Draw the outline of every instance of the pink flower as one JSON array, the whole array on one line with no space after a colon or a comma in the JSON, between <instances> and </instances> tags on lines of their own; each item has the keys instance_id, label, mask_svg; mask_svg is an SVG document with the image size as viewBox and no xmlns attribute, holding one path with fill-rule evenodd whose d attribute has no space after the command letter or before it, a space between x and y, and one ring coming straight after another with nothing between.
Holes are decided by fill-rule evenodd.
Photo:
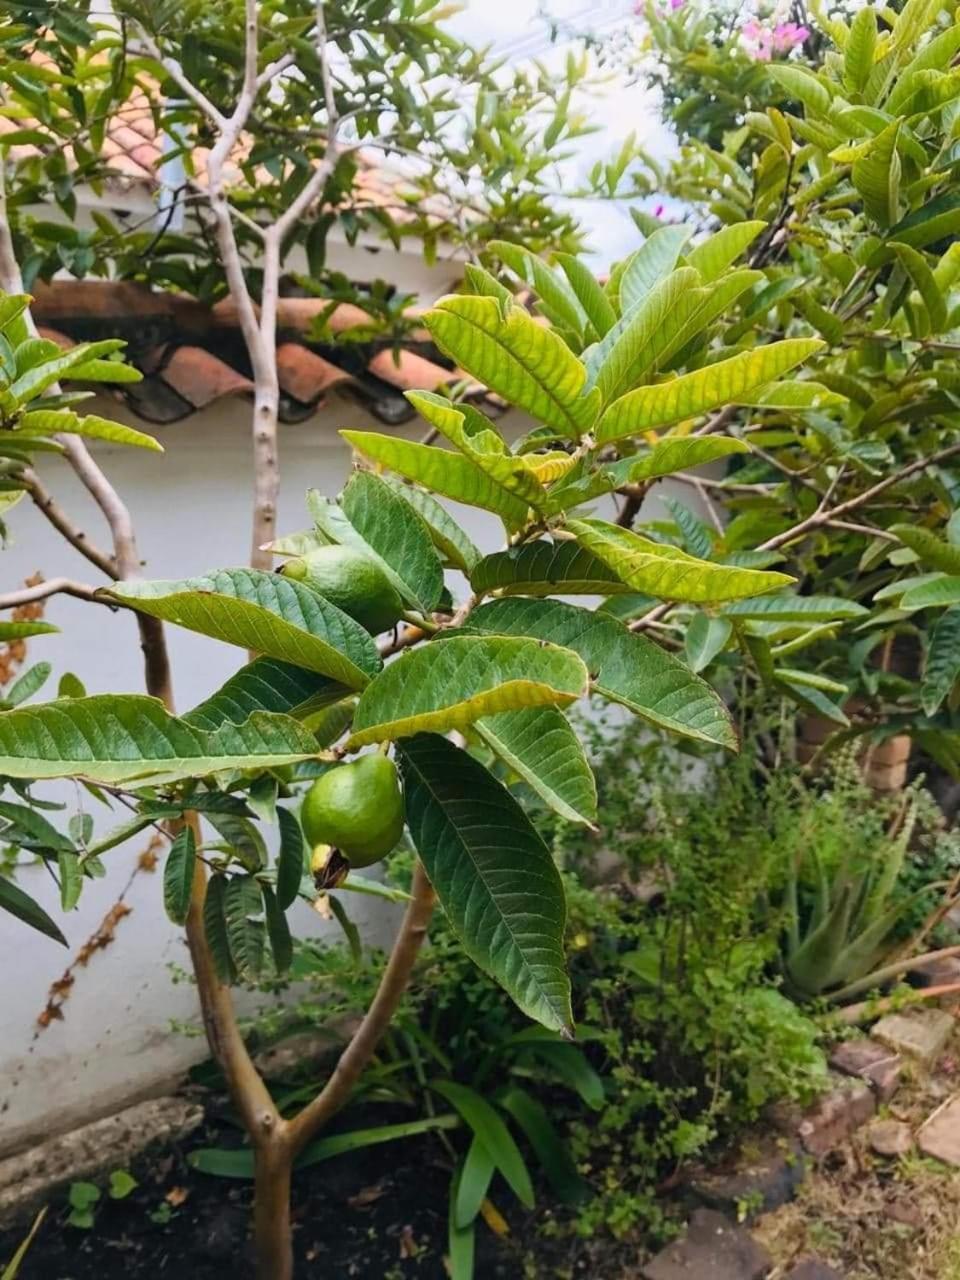
<instances>
[{"instance_id":1,"label":"pink flower","mask_svg":"<svg viewBox=\"0 0 960 1280\"><path fill-rule=\"evenodd\" d=\"M670 0L670 6L671 10L675 11L683 7L685 0Z\"/></svg>"},{"instance_id":2,"label":"pink flower","mask_svg":"<svg viewBox=\"0 0 960 1280\"><path fill-rule=\"evenodd\" d=\"M772 30L763 26L755 20L749 20L741 29L741 37L747 54L755 60L767 62L775 55L786 55L795 47L803 44L810 34L808 29L793 22L780 24Z\"/></svg>"},{"instance_id":3,"label":"pink flower","mask_svg":"<svg viewBox=\"0 0 960 1280\"><path fill-rule=\"evenodd\" d=\"M791 22L778 25L773 32L773 49L778 52L789 52L793 47L803 44L810 34L807 28Z\"/></svg>"},{"instance_id":4,"label":"pink flower","mask_svg":"<svg viewBox=\"0 0 960 1280\"><path fill-rule=\"evenodd\" d=\"M664 212L664 204L658 204L653 211L653 216L658 219L661 218Z\"/></svg>"}]
</instances>

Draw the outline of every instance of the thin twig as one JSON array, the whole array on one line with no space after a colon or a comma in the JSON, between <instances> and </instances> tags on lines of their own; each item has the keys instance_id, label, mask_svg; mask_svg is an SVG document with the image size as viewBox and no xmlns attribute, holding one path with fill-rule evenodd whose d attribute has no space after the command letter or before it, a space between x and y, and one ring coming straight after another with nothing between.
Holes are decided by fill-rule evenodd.
<instances>
[{"instance_id":1,"label":"thin twig","mask_svg":"<svg viewBox=\"0 0 960 1280\"><path fill-rule=\"evenodd\" d=\"M120 577L114 558L92 544L85 532L72 522L43 484L34 471L28 470L22 474L23 482L31 498L38 509L50 523L77 551L114 581Z\"/></svg>"},{"instance_id":2,"label":"thin twig","mask_svg":"<svg viewBox=\"0 0 960 1280\"><path fill-rule=\"evenodd\" d=\"M901 470L890 475L867 490L831 508L824 509L822 504L816 511L793 527L769 539L756 549L760 550L774 550L794 541L808 532L837 520L851 511L868 504L889 489L899 484L909 476L960 454L960 442L927 457L921 457Z\"/></svg>"},{"instance_id":3,"label":"thin twig","mask_svg":"<svg viewBox=\"0 0 960 1280\"><path fill-rule=\"evenodd\" d=\"M12 609L44 599L57 594L65 594L90 602L95 602L117 608L117 603L97 596L97 588L62 577L54 577L33 586L0 595L0 610Z\"/></svg>"}]
</instances>

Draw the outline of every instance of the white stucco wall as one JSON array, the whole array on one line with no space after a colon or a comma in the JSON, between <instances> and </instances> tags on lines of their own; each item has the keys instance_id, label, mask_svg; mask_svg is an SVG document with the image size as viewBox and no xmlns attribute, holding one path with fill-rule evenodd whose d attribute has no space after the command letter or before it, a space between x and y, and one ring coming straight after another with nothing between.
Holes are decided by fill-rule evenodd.
<instances>
[{"instance_id":1,"label":"white stucco wall","mask_svg":"<svg viewBox=\"0 0 960 1280\"><path fill-rule=\"evenodd\" d=\"M170 1031L171 1020L188 1021L196 1015L195 991L189 983L173 984L168 966L187 964L182 932L170 926L163 914L158 876L140 874L126 899L134 911L120 923L115 942L81 970L61 1021L38 1033L35 1019L45 1005L48 989L70 960L69 952L0 914L0 971L6 975L0 1025L0 1152L107 1112L157 1087L205 1054L204 1043ZM133 510L146 577L179 577L245 561L249 542L250 457L247 403L235 399L175 426L156 430L167 451L164 456L110 448L98 449L98 458ZM54 696L58 675L71 669L92 692L143 690L136 626L131 616L59 595L50 601L46 617L62 628L61 634L31 641L30 659L51 661L55 670L46 694ZM307 526L302 495L310 485L335 495L351 463L335 429L342 426L384 428L340 399L307 423L282 428L281 533ZM94 582L97 573L24 501L9 516L11 544L0 556L0 587L11 590L36 571ZM212 692L243 660L242 652L177 628L167 628L178 707L185 710ZM108 878L86 884L80 906L62 924L73 952L90 936L122 887L146 839L141 837L107 854ZM73 517L103 546L107 541L97 510L65 464L54 458L41 463L42 478ZM389 936L393 911L372 899L357 897L350 910L369 938ZM19 882L61 921L55 886L42 867L24 868ZM455 511L479 546L492 551L500 545L498 520L470 510ZM82 802L103 832L119 821L72 784L59 789L70 813ZM316 917L303 904L294 909L300 930L321 927ZM503 423L508 435L528 425L518 419ZM122 417L112 402L101 411ZM415 438L423 429L415 424L405 432Z\"/></svg>"}]
</instances>

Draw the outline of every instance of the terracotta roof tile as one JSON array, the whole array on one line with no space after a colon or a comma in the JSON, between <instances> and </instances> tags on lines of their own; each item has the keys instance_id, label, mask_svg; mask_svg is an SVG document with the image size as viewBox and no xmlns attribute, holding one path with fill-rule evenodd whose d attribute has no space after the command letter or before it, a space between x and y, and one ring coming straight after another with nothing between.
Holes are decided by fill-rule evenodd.
<instances>
[{"instance_id":1,"label":"terracotta roof tile","mask_svg":"<svg viewBox=\"0 0 960 1280\"><path fill-rule=\"evenodd\" d=\"M277 361L280 386L284 393L304 405L316 405L329 390L345 383L351 383L355 380L349 372L326 360L298 343L288 342L279 345L277 352Z\"/></svg>"},{"instance_id":2,"label":"terracotta roof tile","mask_svg":"<svg viewBox=\"0 0 960 1280\"><path fill-rule=\"evenodd\" d=\"M456 373L409 350L388 348L377 353L368 363L368 370L382 380L403 391L420 389L436 390L456 380Z\"/></svg>"},{"instance_id":3,"label":"terracotta roof tile","mask_svg":"<svg viewBox=\"0 0 960 1280\"><path fill-rule=\"evenodd\" d=\"M250 396L254 388L235 308L223 301L212 308L186 296L160 292L134 283L66 280L36 287L34 313L42 332L63 346L91 338L120 336L128 339L127 357L145 376L139 384L125 384L116 390L138 415L152 423L173 423L227 396ZM503 407L496 397L457 369L448 368L426 337L414 336L398 352L380 342L307 345L310 326L327 305L322 299L282 298L277 309L281 332L305 335L279 342L277 355L281 395L280 419L290 423L308 419L329 392L339 390L362 402L369 412L386 424L397 425L415 416L401 392L418 388L435 390L455 382L468 381L468 395L481 400L488 412ZM370 321L360 307L341 305L335 310L332 328L340 332Z\"/></svg>"},{"instance_id":4,"label":"terracotta roof tile","mask_svg":"<svg viewBox=\"0 0 960 1280\"><path fill-rule=\"evenodd\" d=\"M181 346L176 348L161 370L163 380L196 409L200 409L226 396L239 394L250 395L254 392L254 383L228 364L203 348L192 346Z\"/></svg>"}]
</instances>

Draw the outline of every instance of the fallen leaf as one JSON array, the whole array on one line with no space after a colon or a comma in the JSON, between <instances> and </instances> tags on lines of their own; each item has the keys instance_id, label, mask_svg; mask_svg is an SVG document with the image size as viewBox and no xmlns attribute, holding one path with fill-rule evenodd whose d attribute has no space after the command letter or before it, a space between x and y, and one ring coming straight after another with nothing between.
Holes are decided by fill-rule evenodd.
<instances>
[{"instance_id":1,"label":"fallen leaf","mask_svg":"<svg viewBox=\"0 0 960 1280\"><path fill-rule=\"evenodd\" d=\"M348 1198L347 1203L352 1208L362 1208L374 1203L386 1193L386 1188L380 1183L362 1188L357 1194Z\"/></svg>"},{"instance_id":2,"label":"fallen leaf","mask_svg":"<svg viewBox=\"0 0 960 1280\"><path fill-rule=\"evenodd\" d=\"M413 1259L418 1256L420 1249L416 1242L413 1232L413 1228L408 1224L402 1229L400 1241L400 1257L403 1259Z\"/></svg>"},{"instance_id":3,"label":"fallen leaf","mask_svg":"<svg viewBox=\"0 0 960 1280\"><path fill-rule=\"evenodd\" d=\"M175 1186L166 1193L164 1199L173 1207L179 1207L188 1199L190 1194L189 1189L181 1186Z\"/></svg>"},{"instance_id":4,"label":"fallen leaf","mask_svg":"<svg viewBox=\"0 0 960 1280\"><path fill-rule=\"evenodd\" d=\"M488 1227L497 1235L501 1237L509 1234L509 1225L490 1200L485 1198L481 1203L480 1212Z\"/></svg>"}]
</instances>

